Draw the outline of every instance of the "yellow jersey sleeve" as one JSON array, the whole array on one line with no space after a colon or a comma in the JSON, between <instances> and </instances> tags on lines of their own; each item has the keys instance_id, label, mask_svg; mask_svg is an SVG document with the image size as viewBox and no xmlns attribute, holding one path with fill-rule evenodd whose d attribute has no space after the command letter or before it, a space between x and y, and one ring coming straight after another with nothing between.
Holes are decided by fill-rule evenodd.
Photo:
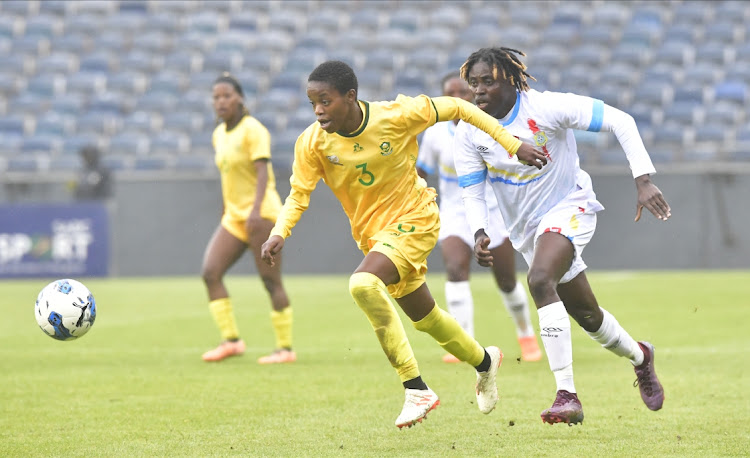
<instances>
[{"instance_id":1,"label":"yellow jersey sleeve","mask_svg":"<svg viewBox=\"0 0 750 458\"><path fill-rule=\"evenodd\" d=\"M265 159L270 160L271 156L271 138L268 129L259 122L253 118L253 123L249 123L250 127L245 130L245 136L244 140L245 144L245 150L249 153L251 162L253 161Z\"/></svg>"},{"instance_id":2,"label":"yellow jersey sleeve","mask_svg":"<svg viewBox=\"0 0 750 458\"><path fill-rule=\"evenodd\" d=\"M309 128L296 140L292 173L290 180L291 190L284 203L280 214L270 235L278 235L284 238L290 237L292 228L296 225L304 211L309 207L310 195L323 175L322 167L314 154L314 146L313 129Z\"/></svg>"},{"instance_id":3,"label":"yellow jersey sleeve","mask_svg":"<svg viewBox=\"0 0 750 458\"><path fill-rule=\"evenodd\" d=\"M442 96L431 99L437 114L437 122L456 119L460 119L482 130L488 134L512 155L516 153L522 142L516 138L500 125L496 119L471 103L461 99L453 97Z\"/></svg>"}]
</instances>

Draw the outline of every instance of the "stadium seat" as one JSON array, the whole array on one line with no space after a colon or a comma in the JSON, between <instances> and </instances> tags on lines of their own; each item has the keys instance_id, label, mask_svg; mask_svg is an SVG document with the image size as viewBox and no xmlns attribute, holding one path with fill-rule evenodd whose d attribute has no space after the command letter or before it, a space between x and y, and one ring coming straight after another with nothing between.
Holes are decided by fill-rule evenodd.
<instances>
[{"instance_id":1,"label":"stadium seat","mask_svg":"<svg viewBox=\"0 0 750 458\"><path fill-rule=\"evenodd\" d=\"M7 172L37 172L40 167L39 160L36 156L24 154L22 155L15 156L8 158L6 169Z\"/></svg>"},{"instance_id":2,"label":"stadium seat","mask_svg":"<svg viewBox=\"0 0 750 458\"><path fill-rule=\"evenodd\" d=\"M570 66L582 65L591 67L587 69L591 76L595 75L595 69L603 67L609 60L610 51L606 46L595 43L584 43L583 45L574 48L569 51L570 61Z\"/></svg>"},{"instance_id":3,"label":"stadium seat","mask_svg":"<svg viewBox=\"0 0 750 458\"><path fill-rule=\"evenodd\" d=\"M86 108L86 99L74 93L67 93L67 94L55 97L52 101L50 107L50 111L60 114L77 116Z\"/></svg>"},{"instance_id":4,"label":"stadium seat","mask_svg":"<svg viewBox=\"0 0 750 458\"><path fill-rule=\"evenodd\" d=\"M21 79L16 73L5 70L0 70L0 93L7 99L10 95L15 95L17 91L21 88Z\"/></svg>"},{"instance_id":5,"label":"stadium seat","mask_svg":"<svg viewBox=\"0 0 750 458\"><path fill-rule=\"evenodd\" d=\"M259 22L261 22L261 17L256 12L250 11L240 11L231 15L228 26L230 30L236 30L245 33L249 33L257 31L260 27Z\"/></svg>"},{"instance_id":6,"label":"stadium seat","mask_svg":"<svg viewBox=\"0 0 750 458\"><path fill-rule=\"evenodd\" d=\"M135 157L133 161L133 169L139 171L162 171L168 168L170 161L170 152L159 156Z\"/></svg>"},{"instance_id":7,"label":"stadium seat","mask_svg":"<svg viewBox=\"0 0 750 458\"><path fill-rule=\"evenodd\" d=\"M147 29L148 31L142 34L135 35L132 40L132 49L135 51L141 51L147 53L159 55L164 55L168 53L172 50L173 42L172 35L166 31L159 29Z\"/></svg>"},{"instance_id":8,"label":"stadium seat","mask_svg":"<svg viewBox=\"0 0 750 458\"><path fill-rule=\"evenodd\" d=\"M50 49L50 40L44 37L34 36L21 36L13 39L12 50L14 54L46 55Z\"/></svg>"},{"instance_id":9,"label":"stadium seat","mask_svg":"<svg viewBox=\"0 0 750 458\"><path fill-rule=\"evenodd\" d=\"M431 12L428 19L429 27L428 29L436 29L457 30L463 28L467 23L467 17L466 10L454 5L446 5L448 6L443 6Z\"/></svg>"},{"instance_id":10,"label":"stadium seat","mask_svg":"<svg viewBox=\"0 0 750 458\"><path fill-rule=\"evenodd\" d=\"M45 95L34 92L22 92L14 98L9 101L7 110L11 113L29 114L35 116L48 110L52 99L50 96Z\"/></svg>"},{"instance_id":11,"label":"stadium seat","mask_svg":"<svg viewBox=\"0 0 750 458\"><path fill-rule=\"evenodd\" d=\"M26 117L16 114L10 114L12 115L0 116L0 135L5 136L15 136L22 137L26 131L31 131L31 124L27 123Z\"/></svg>"},{"instance_id":12,"label":"stadium seat","mask_svg":"<svg viewBox=\"0 0 750 458\"><path fill-rule=\"evenodd\" d=\"M80 71L68 76L66 86L66 92L75 94L84 95L87 97L97 93L103 92L106 87L106 76L100 73L93 73L86 71Z\"/></svg>"},{"instance_id":13,"label":"stadium seat","mask_svg":"<svg viewBox=\"0 0 750 458\"><path fill-rule=\"evenodd\" d=\"M642 47L632 44L619 44L613 49L610 57L612 63L615 63L632 67L633 68L640 68L650 63L652 56L652 52L649 47Z\"/></svg>"},{"instance_id":14,"label":"stadium seat","mask_svg":"<svg viewBox=\"0 0 750 458\"><path fill-rule=\"evenodd\" d=\"M122 97L131 98L144 92L147 86L147 79L145 74L137 71L131 71L127 69L121 72L117 72L109 76L106 85L111 92L119 94Z\"/></svg>"},{"instance_id":15,"label":"stadium seat","mask_svg":"<svg viewBox=\"0 0 750 458\"><path fill-rule=\"evenodd\" d=\"M216 166L215 165L213 156L202 154L191 154L189 155L182 155L176 156L173 166L175 170L182 171L197 171L201 172L214 171Z\"/></svg>"},{"instance_id":16,"label":"stadium seat","mask_svg":"<svg viewBox=\"0 0 750 458\"><path fill-rule=\"evenodd\" d=\"M422 19L423 15L421 11L409 10L401 10L397 13L390 14L387 23L387 28L390 30L396 30L412 34L416 33L420 29L426 26Z\"/></svg>"},{"instance_id":17,"label":"stadium seat","mask_svg":"<svg viewBox=\"0 0 750 458\"><path fill-rule=\"evenodd\" d=\"M102 165L111 171L117 172L125 170L132 168L132 158L127 157L110 153L108 153L102 156L101 161Z\"/></svg>"},{"instance_id":18,"label":"stadium seat","mask_svg":"<svg viewBox=\"0 0 750 458\"><path fill-rule=\"evenodd\" d=\"M34 55L22 53L12 53L8 55L0 55L0 69L8 69L21 70L24 75L31 75L36 70L36 59Z\"/></svg>"},{"instance_id":19,"label":"stadium seat","mask_svg":"<svg viewBox=\"0 0 750 458\"><path fill-rule=\"evenodd\" d=\"M203 128L203 113L198 113L173 111L173 112L164 113L163 118L163 128L169 130L174 130L189 133L196 131L201 131Z\"/></svg>"},{"instance_id":20,"label":"stadium seat","mask_svg":"<svg viewBox=\"0 0 750 458\"><path fill-rule=\"evenodd\" d=\"M357 29L363 33L367 33L379 30L387 25L386 20L381 13L382 8L365 8L354 11L351 15L350 24L356 24Z\"/></svg>"},{"instance_id":21,"label":"stadium seat","mask_svg":"<svg viewBox=\"0 0 750 458\"><path fill-rule=\"evenodd\" d=\"M76 132L80 134L105 135L110 135L115 133L122 123L122 118L119 114L115 114L110 112L98 111L89 111L79 116L77 123Z\"/></svg>"},{"instance_id":22,"label":"stadium seat","mask_svg":"<svg viewBox=\"0 0 750 458\"><path fill-rule=\"evenodd\" d=\"M738 104L742 104L746 103L748 96L748 85L743 82L737 81L724 81L715 85L714 90L714 101L723 101L733 102Z\"/></svg>"},{"instance_id":23,"label":"stadium seat","mask_svg":"<svg viewBox=\"0 0 750 458\"><path fill-rule=\"evenodd\" d=\"M684 81L694 84L698 84L706 86L711 86L719 79L720 71L716 65L702 61L696 61L696 63L684 68Z\"/></svg>"},{"instance_id":24,"label":"stadium seat","mask_svg":"<svg viewBox=\"0 0 750 458\"><path fill-rule=\"evenodd\" d=\"M510 17L506 24L522 24L534 30L540 30L546 28L550 20L550 9L544 7L544 2L534 5L533 3L529 5L531 7L515 8L509 8L505 15Z\"/></svg>"},{"instance_id":25,"label":"stadium seat","mask_svg":"<svg viewBox=\"0 0 750 458\"><path fill-rule=\"evenodd\" d=\"M706 123L722 125L729 127L734 126L743 121L746 115L745 110L739 109L737 105L733 103L721 100L717 102L710 104L705 107L704 119Z\"/></svg>"},{"instance_id":26,"label":"stadium seat","mask_svg":"<svg viewBox=\"0 0 750 458\"><path fill-rule=\"evenodd\" d=\"M228 25L224 19L224 16L211 10L202 10L188 16L186 20L186 31L196 31L203 34L208 34L215 35L224 30Z\"/></svg>"},{"instance_id":27,"label":"stadium seat","mask_svg":"<svg viewBox=\"0 0 750 458\"><path fill-rule=\"evenodd\" d=\"M580 42L584 44L589 43L596 44L604 46L608 46L616 42L619 35L617 30L611 26L606 24L599 24L595 23L580 30Z\"/></svg>"},{"instance_id":28,"label":"stadium seat","mask_svg":"<svg viewBox=\"0 0 750 458\"><path fill-rule=\"evenodd\" d=\"M138 132L141 135L147 135L160 129L163 123L161 115L156 115L150 112L142 111L135 111L123 119L122 127L123 131L128 131L132 133Z\"/></svg>"},{"instance_id":29,"label":"stadium seat","mask_svg":"<svg viewBox=\"0 0 750 458\"><path fill-rule=\"evenodd\" d=\"M62 154L77 155L82 148L86 146L93 145L101 147L101 143L99 136L94 134L77 134L66 136L63 141L62 150Z\"/></svg>"},{"instance_id":30,"label":"stadium seat","mask_svg":"<svg viewBox=\"0 0 750 458\"><path fill-rule=\"evenodd\" d=\"M121 57L119 64L122 71L134 71L146 74L157 71L162 68L163 59L154 55L154 54L140 50L133 50Z\"/></svg>"},{"instance_id":31,"label":"stadium seat","mask_svg":"<svg viewBox=\"0 0 750 458\"><path fill-rule=\"evenodd\" d=\"M706 94L706 90L703 85L690 84L688 81L688 84L675 86L673 92L673 102L691 102L701 104L707 99Z\"/></svg>"},{"instance_id":32,"label":"stadium seat","mask_svg":"<svg viewBox=\"0 0 750 458\"><path fill-rule=\"evenodd\" d=\"M656 81L639 84L634 90L632 99L634 104L643 104L653 108L664 106L672 102L674 90L672 84L659 80L654 80Z\"/></svg>"},{"instance_id":33,"label":"stadium seat","mask_svg":"<svg viewBox=\"0 0 750 458\"><path fill-rule=\"evenodd\" d=\"M6 0L0 4L0 13L7 13L20 16L26 16L33 12L34 6L32 2L17 0Z\"/></svg>"},{"instance_id":34,"label":"stadium seat","mask_svg":"<svg viewBox=\"0 0 750 458\"><path fill-rule=\"evenodd\" d=\"M83 165L82 161L80 157L75 155L59 155L51 157L48 167L49 171L77 171L81 169Z\"/></svg>"},{"instance_id":35,"label":"stadium seat","mask_svg":"<svg viewBox=\"0 0 750 458\"><path fill-rule=\"evenodd\" d=\"M96 38L96 47L97 51L111 54L118 56L130 50L132 46L132 40L129 34L125 34L121 32L106 30L108 31L100 32Z\"/></svg>"},{"instance_id":36,"label":"stadium seat","mask_svg":"<svg viewBox=\"0 0 750 458\"><path fill-rule=\"evenodd\" d=\"M174 94L174 95L179 96L187 87L188 82L184 74L168 68L152 76L149 82L149 91Z\"/></svg>"},{"instance_id":37,"label":"stadium seat","mask_svg":"<svg viewBox=\"0 0 750 458\"><path fill-rule=\"evenodd\" d=\"M656 51L653 60L654 62L681 68L693 62L695 57L695 53L693 45L687 42L675 41L667 41L660 46Z\"/></svg>"},{"instance_id":38,"label":"stadium seat","mask_svg":"<svg viewBox=\"0 0 750 458\"><path fill-rule=\"evenodd\" d=\"M622 4L614 2L606 2L593 9L591 23L597 25L604 25L617 28L620 27L627 22L630 16L630 9Z\"/></svg>"},{"instance_id":39,"label":"stadium seat","mask_svg":"<svg viewBox=\"0 0 750 458\"><path fill-rule=\"evenodd\" d=\"M64 52L54 52L49 55L38 60L37 65L39 72L50 74L60 73L64 75L78 70L78 59L76 55Z\"/></svg>"},{"instance_id":40,"label":"stadium seat","mask_svg":"<svg viewBox=\"0 0 750 458\"><path fill-rule=\"evenodd\" d=\"M654 123L655 112L660 109L651 105L637 101L636 103L624 110L625 111L632 116L639 130L650 129Z\"/></svg>"},{"instance_id":41,"label":"stadium seat","mask_svg":"<svg viewBox=\"0 0 750 458\"><path fill-rule=\"evenodd\" d=\"M142 29L147 30L158 31L172 35L178 34L184 30L184 21L179 20L175 20L175 16L168 12L150 11L146 17L146 21Z\"/></svg>"},{"instance_id":42,"label":"stadium seat","mask_svg":"<svg viewBox=\"0 0 750 458\"><path fill-rule=\"evenodd\" d=\"M67 53L74 56L80 56L89 53L92 49L92 43L90 37L82 33L77 32L73 33L68 32L62 36L56 38L51 44L51 51L58 52ZM76 57L76 63L79 58Z\"/></svg>"},{"instance_id":43,"label":"stadium seat","mask_svg":"<svg viewBox=\"0 0 750 458\"><path fill-rule=\"evenodd\" d=\"M213 113L212 100L212 84L216 77L214 76L204 85L191 85L191 90L181 95L175 109L181 111L208 113Z\"/></svg>"},{"instance_id":44,"label":"stadium seat","mask_svg":"<svg viewBox=\"0 0 750 458\"><path fill-rule=\"evenodd\" d=\"M193 154L208 155L211 159L212 163L212 167L216 167L213 164L214 150L212 140L212 131L215 126L212 126L208 131L191 133L190 140L191 144L190 153Z\"/></svg>"},{"instance_id":45,"label":"stadium seat","mask_svg":"<svg viewBox=\"0 0 750 458\"><path fill-rule=\"evenodd\" d=\"M300 93L304 91L306 86L306 79L307 75L315 66L308 66L307 73L303 73L295 71L284 71L276 75L271 81L271 88L286 90L293 92L298 92Z\"/></svg>"},{"instance_id":46,"label":"stadium seat","mask_svg":"<svg viewBox=\"0 0 750 458\"><path fill-rule=\"evenodd\" d=\"M349 16L345 15L333 10L325 9L319 9L311 16L308 22L308 32L320 32L328 34L332 32L335 33L349 25Z\"/></svg>"},{"instance_id":47,"label":"stadium seat","mask_svg":"<svg viewBox=\"0 0 750 458\"><path fill-rule=\"evenodd\" d=\"M46 134L38 135L34 135L25 137L21 145L21 152L27 154L33 154L52 155L57 154L61 150L63 143L63 136Z\"/></svg>"},{"instance_id":48,"label":"stadium seat","mask_svg":"<svg viewBox=\"0 0 750 458\"><path fill-rule=\"evenodd\" d=\"M172 92L152 91L147 91L138 98L133 110L140 110L160 113L174 109L178 102L179 97Z\"/></svg>"},{"instance_id":49,"label":"stadium seat","mask_svg":"<svg viewBox=\"0 0 750 458\"><path fill-rule=\"evenodd\" d=\"M239 71L243 68L243 54L235 52L218 50L205 56L203 65L204 71L213 71L216 75L220 75L224 72L228 72L235 73Z\"/></svg>"},{"instance_id":50,"label":"stadium seat","mask_svg":"<svg viewBox=\"0 0 750 458\"><path fill-rule=\"evenodd\" d=\"M719 43L725 46L730 46L740 41L741 33L741 26L738 25L730 20L720 19L705 25L703 40L707 42Z\"/></svg>"},{"instance_id":51,"label":"stadium seat","mask_svg":"<svg viewBox=\"0 0 750 458\"><path fill-rule=\"evenodd\" d=\"M20 151L23 140L23 136L6 135L0 132L0 157L4 156L6 157L16 155Z\"/></svg>"},{"instance_id":52,"label":"stadium seat","mask_svg":"<svg viewBox=\"0 0 750 458\"><path fill-rule=\"evenodd\" d=\"M730 54L726 44L714 42L708 42L696 46L695 57L696 61L708 64L712 64L721 67L726 63L730 63Z\"/></svg>"},{"instance_id":53,"label":"stadium seat","mask_svg":"<svg viewBox=\"0 0 750 458\"><path fill-rule=\"evenodd\" d=\"M93 37L101 31L101 24L102 18L96 15L77 12L65 18L65 34L62 38L66 35L73 34L79 34L88 37Z\"/></svg>"},{"instance_id":54,"label":"stadium seat","mask_svg":"<svg viewBox=\"0 0 750 458\"><path fill-rule=\"evenodd\" d=\"M26 90L27 92L37 95L50 98L65 93L66 81L64 76L57 74L50 74L42 73L30 79L29 78Z\"/></svg>"},{"instance_id":55,"label":"stadium seat","mask_svg":"<svg viewBox=\"0 0 750 458\"><path fill-rule=\"evenodd\" d=\"M266 50L272 53L280 54L288 52L294 44L294 42L290 35L287 34L278 30L271 30L257 36L256 45L258 49Z\"/></svg>"},{"instance_id":56,"label":"stadium seat","mask_svg":"<svg viewBox=\"0 0 750 458\"><path fill-rule=\"evenodd\" d=\"M189 136L185 133L173 131L163 131L152 137L150 147L149 155L166 155L184 154L190 151L190 145Z\"/></svg>"},{"instance_id":57,"label":"stadium seat","mask_svg":"<svg viewBox=\"0 0 750 458\"><path fill-rule=\"evenodd\" d=\"M53 112L48 112L48 113L37 119L35 125L34 133L37 135L51 135L59 137L63 137L75 130L75 118L72 116L68 116L57 114Z\"/></svg>"},{"instance_id":58,"label":"stadium seat","mask_svg":"<svg viewBox=\"0 0 750 458\"><path fill-rule=\"evenodd\" d=\"M130 15L134 16L139 15L147 18L148 10L148 3L140 0L120 0L118 5L120 14L123 15Z\"/></svg>"},{"instance_id":59,"label":"stadium seat","mask_svg":"<svg viewBox=\"0 0 750 458\"><path fill-rule=\"evenodd\" d=\"M742 62L737 62L727 69L724 78L727 81L735 81L742 82L746 84L750 84L750 61L740 61Z\"/></svg>"},{"instance_id":60,"label":"stadium seat","mask_svg":"<svg viewBox=\"0 0 750 458\"><path fill-rule=\"evenodd\" d=\"M678 8L674 8L672 22L679 24L683 24L690 27L696 27L704 23L706 19L712 16L712 8L708 3L698 2L685 2Z\"/></svg>"},{"instance_id":61,"label":"stadium seat","mask_svg":"<svg viewBox=\"0 0 750 458\"><path fill-rule=\"evenodd\" d=\"M122 156L135 155L148 155L150 145L148 136L138 135L138 131L123 131L110 139L107 151L109 153Z\"/></svg>"},{"instance_id":62,"label":"stadium seat","mask_svg":"<svg viewBox=\"0 0 750 458\"><path fill-rule=\"evenodd\" d=\"M84 56L80 59L79 68L81 72L106 74L116 69L116 60L114 56L105 52L95 52Z\"/></svg>"},{"instance_id":63,"label":"stadium seat","mask_svg":"<svg viewBox=\"0 0 750 458\"><path fill-rule=\"evenodd\" d=\"M256 50L255 35L242 31L230 29L222 33L216 38L215 49L221 52L237 52L242 53L254 51Z\"/></svg>"},{"instance_id":64,"label":"stadium seat","mask_svg":"<svg viewBox=\"0 0 750 458\"><path fill-rule=\"evenodd\" d=\"M401 67L397 57L392 51L382 48L373 51L366 56L367 61L366 66L370 68L376 68L381 72L392 72L396 69Z\"/></svg>"},{"instance_id":65,"label":"stadium seat","mask_svg":"<svg viewBox=\"0 0 750 458\"><path fill-rule=\"evenodd\" d=\"M746 3L741 1L724 1L715 3L714 17L723 20L731 21L739 25L747 25L748 15L749 15Z\"/></svg>"},{"instance_id":66,"label":"stadium seat","mask_svg":"<svg viewBox=\"0 0 750 458\"><path fill-rule=\"evenodd\" d=\"M91 111L96 111L110 114L119 115L131 111L132 103L118 94L111 92L103 92L90 97L88 108Z\"/></svg>"},{"instance_id":67,"label":"stadium seat","mask_svg":"<svg viewBox=\"0 0 750 458\"><path fill-rule=\"evenodd\" d=\"M56 17L43 14L39 14L27 17L25 25L25 36L30 37L42 37L51 40L62 33L63 25L61 21Z\"/></svg>"},{"instance_id":68,"label":"stadium seat","mask_svg":"<svg viewBox=\"0 0 750 458\"><path fill-rule=\"evenodd\" d=\"M664 108L664 120L677 123L683 126L690 126L694 125L701 114L700 108L702 104L700 102L690 101L677 101Z\"/></svg>"}]
</instances>

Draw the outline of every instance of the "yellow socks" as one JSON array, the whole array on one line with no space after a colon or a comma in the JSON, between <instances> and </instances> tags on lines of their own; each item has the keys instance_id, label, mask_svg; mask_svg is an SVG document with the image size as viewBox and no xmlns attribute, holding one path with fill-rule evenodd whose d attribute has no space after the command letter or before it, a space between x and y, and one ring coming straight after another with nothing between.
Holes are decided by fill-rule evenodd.
<instances>
[{"instance_id":1,"label":"yellow socks","mask_svg":"<svg viewBox=\"0 0 750 458\"><path fill-rule=\"evenodd\" d=\"M214 300L209 303L209 308L212 316L220 331L223 340L231 340L240 338L230 298L229 297Z\"/></svg>"},{"instance_id":2,"label":"yellow socks","mask_svg":"<svg viewBox=\"0 0 750 458\"><path fill-rule=\"evenodd\" d=\"M383 350L394 368L397 372L402 383L420 376L418 365L406 336L402 323L395 309L390 300L384 283L375 275L365 272L357 272L350 277L349 290L355 302L364 311L374 330Z\"/></svg>"},{"instance_id":3,"label":"yellow socks","mask_svg":"<svg viewBox=\"0 0 750 458\"><path fill-rule=\"evenodd\" d=\"M481 364L484 358L485 351L483 347L461 327L454 318L435 304L434 308L421 320L413 323L414 327L418 330L429 334L448 352L454 355L460 360L468 363L475 367Z\"/></svg>"},{"instance_id":4,"label":"yellow socks","mask_svg":"<svg viewBox=\"0 0 750 458\"><path fill-rule=\"evenodd\" d=\"M276 348L279 349L283 348L290 349L292 348L292 310L290 306L288 306L281 311L271 310L271 321L276 338Z\"/></svg>"}]
</instances>

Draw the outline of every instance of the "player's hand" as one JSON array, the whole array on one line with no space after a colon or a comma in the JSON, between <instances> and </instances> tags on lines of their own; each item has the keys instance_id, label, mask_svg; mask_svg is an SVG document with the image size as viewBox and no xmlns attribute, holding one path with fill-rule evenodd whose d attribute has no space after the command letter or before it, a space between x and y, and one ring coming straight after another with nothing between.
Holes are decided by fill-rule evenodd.
<instances>
[{"instance_id":1,"label":"player's hand","mask_svg":"<svg viewBox=\"0 0 750 458\"><path fill-rule=\"evenodd\" d=\"M478 264L484 267L491 267L493 264L493 257L488 248L490 241L489 236L485 233L484 229L480 229L475 236L474 254Z\"/></svg>"},{"instance_id":2,"label":"player's hand","mask_svg":"<svg viewBox=\"0 0 750 458\"><path fill-rule=\"evenodd\" d=\"M644 207L650 211L656 218L665 221L671 216L671 209L658 187L651 182L649 175L643 175L635 179L638 195L637 197L638 201L635 219L635 223L639 221Z\"/></svg>"},{"instance_id":3,"label":"player's hand","mask_svg":"<svg viewBox=\"0 0 750 458\"><path fill-rule=\"evenodd\" d=\"M282 249L285 243L285 239L278 235L273 235L265 242L264 242L261 248L261 259L269 265L274 267L275 263L274 256L278 254Z\"/></svg>"},{"instance_id":4,"label":"player's hand","mask_svg":"<svg viewBox=\"0 0 750 458\"><path fill-rule=\"evenodd\" d=\"M538 170L548 163L548 156L542 151L530 144L526 143L522 143L516 153L516 155L519 161L524 164L536 167Z\"/></svg>"},{"instance_id":5,"label":"player's hand","mask_svg":"<svg viewBox=\"0 0 750 458\"><path fill-rule=\"evenodd\" d=\"M253 228L258 227L263 221L259 211L258 212L252 211L249 216L245 223L245 227L248 237L252 235L253 231Z\"/></svg>"}]
</instances>

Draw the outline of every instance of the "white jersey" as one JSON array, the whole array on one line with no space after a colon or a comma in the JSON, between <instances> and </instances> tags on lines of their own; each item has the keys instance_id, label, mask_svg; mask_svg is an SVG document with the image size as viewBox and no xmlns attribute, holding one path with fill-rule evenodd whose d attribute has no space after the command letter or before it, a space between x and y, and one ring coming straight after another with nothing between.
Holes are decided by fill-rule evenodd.
<instances>
[{"instance_id":1,"label":"white jersey","mask_svg":"<svg viewBox=\"0 0 750 458\"><path fill-rule=\"evenodd\" d=\"M430 175L438 174L439 180L439 203L441 218L441 241L449 236L457 236L461 238L471 247L474 243L474 236L469 227L462 199L462 189L459 185L454 162L454 138L456 126L452 120L438 123L425 130L423 137L420 143L417 167L423 170ZM495 197L492 188L488 186L485 193L485 197L492 226L491 243L492 247L499 245L507 238L507 232Z\"/></svg>"},{"instance_id":2,"label":"white jersey","mask_svg":"<svg viewBox=\"0 0 750 458\"><path fill-rule=\"evenodd\" d=\"M463 122L457 126L455 137L455 163L472 232L487 227L487 213L482 201L485 197L484 183L490 182L509 232L514 248L522 252L533 246L536 229L543 216L563 200L574 203L586 212L598 212L604 208L596 198L589 175L580 168L576 144L572 129L614 132L625 152L634 177L655 172L632 117L598 100L578 95L530 90L518 93L515 105L507 116L499 121L509 132L526 143L534 144L548 156L548 163L541 170L519 162L516 156L510 157L505 149L483 132Z\"/></svg>"}]
</instances>

